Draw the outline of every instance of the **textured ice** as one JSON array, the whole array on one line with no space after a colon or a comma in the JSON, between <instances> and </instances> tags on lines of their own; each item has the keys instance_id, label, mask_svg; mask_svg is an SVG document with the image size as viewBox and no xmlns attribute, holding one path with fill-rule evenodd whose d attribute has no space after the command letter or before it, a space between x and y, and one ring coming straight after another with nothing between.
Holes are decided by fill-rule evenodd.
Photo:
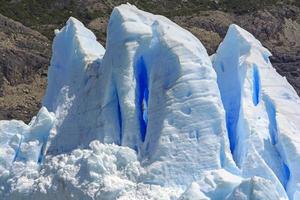
<instances>
[{"instance_id":1,"label":"textured ice","mask_svg":"<svg viewBox=\"0 0 300 200\"><path fill-rule=\"evenodd\" d=\"M95 39L94 35L79 22L73 18L68 21L66 26L56 34L53 47L54 54L51 63L49 74L49 84L44 102L45 106L57 115L56 133L50 136L48 153L55 155L59 153L68 152L79 147L87 147L92 140L97 139L105 143L112 143L132 148L138 153L140 161L146 166L149 172L146 178L149 183L164 185L185 185L200 177L201 173L207 170L223 168L233 169L234 165L229 149L223 110L215 72L204 47L193 35L164 17L150 14L129 5L121 5L113 10L108 26L108 33L106 49L103 57L104 49ZM87 40L94 45L84 45ZM191 173L184 173L187 169Z\"/></svg>"},{"instance_id":2,"label":"textured ice","mask_svg":"<svg viewBox=\"0 0 300 200\"><path fill-rule=\"evenodd\" d=\"M24 124L22 121L18 121L14 120L10 121L0 121L0 156L1 160L0 164L1 174L6 173L6 169L9 169L13 162L18 161L26 162L33 161L38 163L42 162L43 158L45 154L45 148L48 137L53 125L54 121L54 117L53 113L49 113L45 107L42 107L36 117L33 118L29 125Z\"/></svg>"},{"instance_id":3,"label":"textured ice","mask_svg":"<svg viewBox=\"0 0 300 200\"><path fill-rule=\"evenodd\" d=\"M300 107L300 100L295 91L289 84L285 78L280 76L272 66L269 60L270 52L262 46L260 42L254 38L251 34L235 25L231 25L224 40L213 57L213 64L218 76L218 83L220 90L224 107L226 112L226 120L231 151L234 159L245 177L259 176L270 180L274 183L282 198L286 198L284 189L291 199L298 199L298 189L300 181L299 170L300 135L298 133L300 129L300 110L296 108Z\"/></svg>"},{"instance_id":4,"label":"textured ice","mask_svg":"<svg viewBox=\"0 0 300 200\"><path fill-rule=\"evenodd\" d=\"M196 182L192 182L192 183L184 193L180 196L179 200L209 200L209 199L205 194L201 192L200 187Z\"/></svg>"},{"instance_id":5,"label":"textured ice","mask_svg":"<svg viewBox=\"0 0 300 200\"><path fill-rule=\"evenodd\" d=\"M179 196L182 191L178 189L145 184L139 180L143 175L144 171L137 159L135 151L127 147L123 147L109 144L103 144L98 141L93 141L88 149L77 149L67 154L62 154L55 156L47 156L41 169L32 162L26 165L22 163L17 162L14 167L13 174L7 177L7 183L10 188L9 192L5 191L1 191L1 199L9 200L13 199L32 200L50 200L57 199L61 200L80 199L139 199L174 199Z\"/></svg>"},{"instance_id":6,"label":"textured ice","mask_svg":"<svg viewBox=\"0 0 300 200\"><path fill-rule=\"evenodd\" d=\"M227 171L223 169L218 169L220 170L214 170L205 172L202 177L198 182L201 193L202 192L208 197L211 199L225 199L233 190L236 187L241 183L243 179L240 177L230 173Z\"/></svg>"},{"instance_id":7,"label":"textured ice","mask_svg":"<svg viewBox=\"0 0 300 200\"><path fill-rule=\"evenodd\" d=\"M274 186L274 184L269 180L259 177L254 176L251 179L245 180L237 187L234 190L230 195L226 197L226 200L267 200L282 199L281 196Z\"/></svg>"},{"instance_id":8,"label":"textured ice","mask_svg":"<svg viewBox=\"0 0 300 200\"><path fill-rule=\"evenodd\" d=\"M53 53L48 74L48 85L43 104L47 107L49 111L54 112L57 120L55 127L55 131L50 136L48 147L48 152L52 154L67 152L78 147L79 145L87 147L91 141L97 137L97 128L99 125L94 123L96 119L100 114L99 102L101 102L101 97L103 89L100 85L96 85L98 67L105 50L97 41L95 36L90 30L86 29L82 23L71 17L67 22L65 27L56 31L56 36L53 42ZM94 92L91 92L92 87Z\"/></svg>"},{"instance_id":9,"label":"textured ice","mask_svg":"<svg viewBox=\"0 0 300 200\"><path fill-rule=\"evenodd\" d=\"M90 199L117 199L121 200L146 199L214 200L223 199L232 200L249 199L296 200L300 198L300 109L300 99L288 82L275 71L269 60L270 52L248 32L235 25L231 25L225 38L211 60L201 42L190 33L164 17L148 13L128 4L116 7L113 11L108 24L106 49L97 42L95 35L76 19L71 17L63 28L55 31L56 36L53 43L53 53L49 70L47 91L43 102L44 106L28 125L20 121L0 121L0 199L10 200L21 199L45 200Z\"/></svg>"},{"instance_id":10,"label":"textured ice","mask_svg":"<svg viewBox=\"0 0 300 200\"><path fill-rule=\"evenodd\" d=\"M22 193L23 192L22 188L26 185L31 185L33 182L23 182L23 173L18 166L26 166L29 170L33 170L38 167L42 163L44 159L46 146L48 138L54 122L55 118L53 113L49 113L45 107L42 107L36 117L33 118L29 125L24 124L22 121L18 121L14 120L10 121L0 121L0 185L1 183L0 192L1 196L9 191L13 187L20 187ZM12 184L8 181L9 177L20 178L18 185ZM24 173L26 177L35 172L28 171L28 173ZM38 172L34 173L38 175Z\"/></svg>"}]
</instances>

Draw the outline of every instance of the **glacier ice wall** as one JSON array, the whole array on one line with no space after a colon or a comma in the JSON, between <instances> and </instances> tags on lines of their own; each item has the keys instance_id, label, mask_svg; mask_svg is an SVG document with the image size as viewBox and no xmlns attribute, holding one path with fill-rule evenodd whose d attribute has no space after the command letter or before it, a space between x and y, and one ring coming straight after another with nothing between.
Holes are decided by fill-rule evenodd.
<instances>
[{"instance_id":1,"label":"glacier ice wall","mask_svg":"<svg viewBox=\"0 0 300 200\"><path fill-rule=\"evenodd\" d=\"M54 114L49 112L45 107L42 107L38 113L36 117L34 117L28 126L21 121L14 120L10 121L0 121L0 183L1 187L0 192L0 197L4 194L9 194L11 187L9 179L12 177L18 178L23 176L18 171L14 169L19 165L27 165L31 167L34 165L33 169L37 167L44 161L46 152L46 146L49 135L52 129L55 118Z\"/></svg>"},{"instance_id":2,"label":"glacier ice wall","mask_svg":"<svg viewBox=\"0 0 300 200\"><path fill-rule=\"evenodd\" d=\"M5 174L10 172L7 171L15 161L24 161L26 162L31 161L41 163L44 158L45 154L45 150L47 141L54 122L54 117L53 113L49 113L45 107L42 107L36 117L33 118L29 125L24 124L22 121L18 121L14 120L10 121L0 121L0 131L1 141L0 139L1 147L1 161L0 166L1 170L0 174Z\"/></svg>"},{"instance_id":3,"label":"glacier ice wall","mask_svg":"<svg viewBox=\"0 0 300 200\"><path fill-rule=\"evenodd\" d=\"M191 34L166 18L146 13L128 5L124 5L114 9L108 27L108 34L107 49L103 61L103 65L107 64L112 71L111 85L115 85L117 95L111 93L109 99L118 98L122 122L121 132L122 138L121 144L137 150L144 165L148 166L150 176L146 178L149 183L164 184L186 184L199 177L202 172L209 169L217 169L223 167L234 168L228 146L223 110L217 85L216 76L205 49L199 41ZM192 171L188 175L183 172L187 170Z\"/></svg>"},{"instance_id":4,"label":"glacier ice wall","mask_svg":"<svg viewBox=\"0 0 300 200\"><path fill-rule=\"evenodd\" d=\"M97 99L100 101L102 86L97 86L95 82L97 75L98 66L105 51L105 50L97 41L95 36L90 30L86 29L82 23L71 17L67 22L65 27L60 30L56 30L56 36L53 42L53 54L51 59L51 63L48 74L48 84L43 103L48 110L55 113L56 119L55 131L50 136L47 147L48 153L55 154L69 151L76 148L80 145L84 146L88 146L91 141L97 138L96 129L98 126L94 119L100 112ZM91 93L89 89L93 88L95 92Z\"/></svg>"},{"instance_id":5,"label":"glacier ice wall","mask_svg":"<svg viewBox=\"0 0 300 200\"><path fill-rule=\"evenodd\" d=\"M225 38L215 54L212 58L214 67L217 73L219 86L224 107L226 114L226 121L230 143L230 147L234 159L245 177L259 176L270 180L274 183L279 194L284 194L285 189L291 199L298 199L299 171L299 133L300 111L297 109L300 105L300 100L295 91L287 81L287 80L279 75L272 66L269 60L270 52L262 46L260 42L254 38L251 34L235 25L231 25Z\"/></svg>"},{"instance_id":6,"label":"glacier ice wall","mask_svg":"<svg viewBox=\"0 0 300 200\"><path fill-rule=\"evenodd\" d=\"M300 126L299 97L287 81L276 72L269 60L270 52L261 45L250 33L235 25L231 25L224 40L210 60L203 45L190 33L164 17L148 13L128 4L116 7L112 12L108 25L106 49L97 42L95 35L76 19L71 17L63 28L55 31L56 35L53 44L53 54L49 71L47 91L43 102L44 106L28 126L20 121L0 121L0 199L123 199L228 199L291 199L295 200L300 198L300 157Z\"/></svg>"},{"instance_id":7,"label":"glacier ice wall","mask_svg":"<svg viewBox=\"0 0 300 200\"><path fill-rule=\"evenodd\" d=\"M97 139L105 143L113 143L135 149L138 154L143 165L148 165L149 177L145 177L149 183L185 185L200 176L205 170L218 169L223 167L231 169L235 167L229 150L224 117L224 112L218 88L216 75L205 49L201 43L190 33L164 17L150 14L128 5L122 5L113 10L108 26L107 46L105 51L97 42L94 36L79 22L71 17L66 26L57 33L53 48L54 54L51 63L48 89L44 102L48 109L56 113L58 121L56 125L56 134L51 135L49 143L48 153L54 155L72 150L79 146L86 147L92 140ZM87 40L92 45L86 45ZM180 173L182 176L173 176ZM64 46L70 47L65 50ZM192 172L187 174L186 170Z\"/></svg>"}]
</instances>

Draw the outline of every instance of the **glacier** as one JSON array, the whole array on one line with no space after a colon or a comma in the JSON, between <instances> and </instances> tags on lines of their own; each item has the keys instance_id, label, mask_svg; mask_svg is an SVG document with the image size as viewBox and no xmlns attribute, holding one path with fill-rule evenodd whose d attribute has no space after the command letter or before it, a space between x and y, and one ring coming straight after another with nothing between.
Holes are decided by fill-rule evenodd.
<instances>
[{"instance_id":1,"label":"glacier","mask_svg":"<svg viewBox=\"0 0 300 200\"><path fill-rule=\"evenodd\" d=\"M42 107L36 117L27 125L20 121L0 121L0 199L56 199L60 200L75 199L178 199L182 200L217 199L237 200L242 199L287 199L296 200L300 198L300 109L300 99L290 84L276 72L269 59L271 53L251 34L237 25L231 25L224 39L214 55L209 56L205 48L197 38L165 17L144 12L129 4L125 4L115 7L109 19L105 49L98 41L94 34L75 18L71 17L63 28L55 31L51 62L48 74L48 84Z\"/></svg>"}]
</instances>

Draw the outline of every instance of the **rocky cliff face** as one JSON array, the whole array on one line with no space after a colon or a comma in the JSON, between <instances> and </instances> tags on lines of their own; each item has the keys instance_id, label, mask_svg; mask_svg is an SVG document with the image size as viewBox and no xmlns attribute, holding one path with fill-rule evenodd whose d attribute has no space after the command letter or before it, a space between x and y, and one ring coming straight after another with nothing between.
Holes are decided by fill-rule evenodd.
<instances>
[{"instance_id":1,"label":"rocky cliff face","mask_svg":"<svg viewBox=\"0 0 300 200\"><path fill-rule=\"evenodd\" d=\"M36 113L39 107L45 85L46 74L49 61L50 51L50 41L39 33L28 28L19 23L1 15L0 16L0 119L18 118L28 122L32 116Z\"/></svg>"},{"instance_id":2,"label":"rocky cliff face","mask_svg":"<svg viewBox=\"0 0 300 200\"><path fill-rule=\"evenodd\" d=\"M59 0L39 0L34 2L26 0L8 2L0 0L0 13L20 22L32 29L28 28L5 17L0 16L0 112L0 119L18 118L28 122L36 111L44 93L46 78L46 73L49 60L51 45L49 41L53 36L53 30L63 24L69 16L77 17L96 33L99 41L104 45L106 40L106 27L109 16L113 7L126 1L121 0L113 1L88 0L84 1ZM289 4L278 1L240 1L233 0L229 1L223 0L218 1L204 0L193 1L189 0L185 1L144 1L140 0L132 2L142 9L153 13L166 15L181 26L189 30L200 39L210 54L214 53L217 47L225 35L229 25L235 23L254 34L273 54L271 60L274 66L280 74L286 76L288 80L300 95L300 5L295 1ZM37 30L47 36L47 38L35 31L30 29Z\"/></svg>"}]
</instances>

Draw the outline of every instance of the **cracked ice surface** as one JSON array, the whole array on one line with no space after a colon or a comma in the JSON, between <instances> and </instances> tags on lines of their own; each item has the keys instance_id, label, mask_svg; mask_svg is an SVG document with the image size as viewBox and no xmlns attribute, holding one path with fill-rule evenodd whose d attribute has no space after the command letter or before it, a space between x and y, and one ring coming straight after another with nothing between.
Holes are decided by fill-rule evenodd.
<instances>
[{"instance_id":1,"label":"cracked ice surface","mask_svg":"<svg viewBox=\"0 0 300 200\"><path fill-rule=\"evenodd\" d=\"M71 17L63 28L55 31L56 35L54 42L47 91L43 102L44 106L28 126L20 121L0 121L0 199L182 199L298 199L300 195L300 144L300 113L297 109L300 104L300 99L288 82L275 71L268 58L271 54L250 33L235 25L231 25L225 38L211 60L202 44L190 33L166 18L145 12L129 4L115 7L109 20L106 49L97 42L95 35L76 19Z\"/></svg>"}]
</instances>

